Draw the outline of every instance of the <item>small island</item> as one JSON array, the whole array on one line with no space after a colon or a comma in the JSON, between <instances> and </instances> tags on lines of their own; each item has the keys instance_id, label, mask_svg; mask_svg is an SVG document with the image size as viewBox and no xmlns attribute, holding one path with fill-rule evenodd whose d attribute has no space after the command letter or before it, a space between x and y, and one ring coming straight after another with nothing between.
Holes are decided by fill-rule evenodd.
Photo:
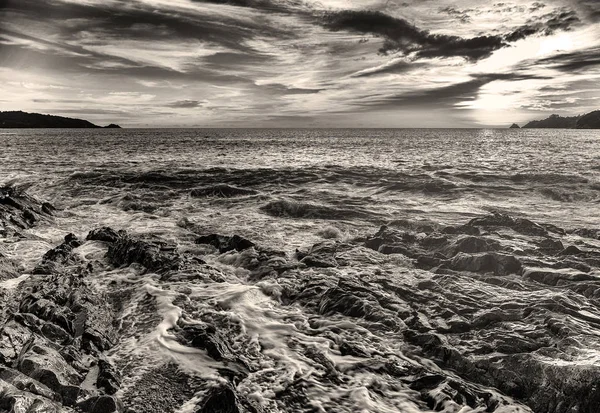
<instances>
[{"instance_id":1,"label":"small island","mask_svg":"<svg viewBox=\"0 0 600 413\"><path fill-rule=\"evenodd\" d=\"M514 123L510 126L510 129L520 129L520 126L518 124Z\"/></svg>"},{"instance_id":2,"label":"small island","mask_svg":"<svg viewBox=\"0 0 600 413\"><path fill-rule=\"evenodd\" d=\"M584 115L568 117L564 117L554 114L545 119L532 121L523 126L523 128L551 128L574 129L600 129L600 110L597 110Z\"/></svg>"},{"instance_id":3,"label":"small island","mask_svg":"<svg viewBox=\"0 0 600 413\"><path fill-rule=\"evenodd\" d=\"M4 112L0 112L0 128L104 128L86 120L57 116L23 112L24 111L8 111ZM120 126L115 124L111 124L105 127L108 128L120 128Z\"/></svg>"}]
</instances>

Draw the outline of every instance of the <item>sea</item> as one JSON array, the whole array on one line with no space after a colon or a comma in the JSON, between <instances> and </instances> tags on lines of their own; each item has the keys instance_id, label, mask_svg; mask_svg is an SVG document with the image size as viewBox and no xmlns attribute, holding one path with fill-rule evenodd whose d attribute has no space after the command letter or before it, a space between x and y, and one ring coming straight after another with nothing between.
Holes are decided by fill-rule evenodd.
<instances>
[{"instance_id":1,"label":"sea","mask_svg":"<svg viewBox=\"0 0 600 413\"><path fill-rule=\"evenodd\" d=\"M107 291L117 283L130 291L124 301L122 338L107 356L124 371L122 394L147 370L167 363L210 383L226 380L221 372L242 358L247 372L234 382L235 390L260 412L531 412L542 396L539 390L563 373L566 381L579 379L580 369L600 368L600 240L591 235L600 228L600 131L520 129L101 129L80 130L0 129L0 185L14 185L57 207L55 219L29 229L30 237L3 243L5 253L18 260L27 275L47 252L71 232L83 240L91 229L106 226L140 237L154 236L176 245L179 251L197 255L221 276L190 280L165 280L134 265L121 268L106 267L93 281L98 290ZM418 240L437 234L440 244L446 242L442 228L455 228L494 213L526 220L557 230L548 235L581 251L579 268L556 269L564 257L558 252L539 254L539 236L491 229L488 236L513 255L545 269L552 280L523 271L512 274L488 274L483 271L447 271L419 266L414 258L397 250L387 254L364 245L383 227L394 227ZM295 264L316 245L337 246L335 265L303 265L262 277L247 264L254 259L248 250L224 252L194 242L199 235L239 235L267 251L277 251L283 261ZM232 358L220 361L175 339L174 326L194 318L221 329ZM78 251L83 260L102 261L107 249L101 242L86 242ZM171 410L178 413L193 412L202 394L195 395ZM544 397L560 400L570 389L554 383ZM549 326L559 324L565 336ZM530 385L519 384L530 373ZM423 223L436 230L422 230Z\"/></svg>"}]
</instances>

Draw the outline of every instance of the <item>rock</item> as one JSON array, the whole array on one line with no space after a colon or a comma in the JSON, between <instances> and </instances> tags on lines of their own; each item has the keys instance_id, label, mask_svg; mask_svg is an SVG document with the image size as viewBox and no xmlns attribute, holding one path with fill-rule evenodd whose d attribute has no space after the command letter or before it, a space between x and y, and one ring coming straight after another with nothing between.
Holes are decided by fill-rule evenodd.
<instances>
[{"instance_id":1,"label":"rock","mask_svg":"<svg viewBox=\"0 0 600 413\"><path fill-rule=\"evenodd\" d=\"M239 398L231 386L223 386L223 387L211 389L199 408L195 413L243 413L247 411L240 405Z\"/></svg>"},{"instance_id":2,"label":"rock","mask_svg":"<svg viewBox=\"0 0 600 413\"><path fill-rule=\"evenodd\" d=\"M581 229L576 229L571 232L573 234L577 235L581 237L594 239L599 240L600 240L600 229L580 228Z\"/></svg>"},{"instance_id":3,"label":"rock","mask_svg":"<svg viewBox=\"0 0 600 413\"><path fill-rule=\"evenodd\" d=\"M501 228L509 228L517 232L525 235L542 236L546 236L548 232L544 227L527 219L521 218L514 218L508 215L499 213L494 213L494 214L483 217L473 219L467 224L470 226L482 227L490 229Z\"/></svg>"},{"instance_id":4,"label":"rock","mask_svg":"<svg viewBox=\"0 0 600 413\"><path fill-rule=\"evenodd\" d=\"M20 235L20 231L26 229L33 227L38 222L45 220L50 220L54 208L49 204L41 201L29 195L21 189L15 186L0 186L0 235L4 237L16 235Z\"/></svg>"},{"instance_id":5,"label":"rock","mask_svg":"<svg viewBox=\"0 0 600 413\"><path fill-rule=\"evenodd\" d=\"M216 234L207 235L198 237L195 241L196 244L208 244L213 246L218 249L220 253L223 253L235 250L238 251L242 251L246 249L254 247L254 243L244 238L237 235L229 236L222 235Z\"/></svg>"},{"instance_id":6,"label":"rock","mask_svg":"<svg viewBox=\"0 0 600 413\"><path fill-rule=\"evenodd\" d=\"M133 263L137 263L143 265L150 271L157 272L161 272L178 269L180 264L181 258L174 245L162 241L154 240L142 240L136 239L124 234L122 235L110 245L107 253L107 257L112 264L118 266L129 265Z\"/></svg>"},{"instance_id":7,"label":"rock","mask_svg":"<svg viewBox=\"0 0 600 413\"><path fill-rule=\"evenodd\" d=\"M559 255L567 256L568 255L579 255L583 253L579 248L573 245L570 245L559 253Z\"/></svg>"},{"instance_id":8,"label":"rock","mask_svg":"<svg viewBox=\"0 0 600 413\"><path fill-rule=\"evenodd\" d=\"M304 253L297 251L297 257L300 261L302 263L309 267L326 268L333 267L337 267L338 263L336 259L336 255L339 249L344 249L348 247L337 241L326 241L313 245L307 253Z\"/></svg>"},{"instance_id":9,"label":"rock","mask_svg":"<svg viewBox=\"0 0 600 413\"><path fill-rule=\"evenodd\" d=\"M75 265L79 263L80 261L79 257L72 251L81 245L81 241L73 234L69 234L64 238L64 242L58 246L46 252L42 258L41 262L34 268L33 273L36 274L46 274L57 273L63 270L65 266Z\"/></svg>"},{"instance_id":10,"label":"rock","mask_svg":"<svg viewBox=\"0 0 600 413\"><path fill-rule=\"evenodd\" d=\"M4 366L0 366L0 380L10 384L11 385L20 390L25 391L37 396L43 397L54 402L60 402L62 398L48 387L38 381L31 378L20 372Z\"/></svg>"},{"instance_id":11,"label":"rock","mask_svg":"<svg viewBox=\"0 0 600 413\"><path fill-rule=\"evenodd\" d=\"M510 127L510 129L520 129L519 125L515 123L513 123Z\"/></svg>"},{"instance_id":12,"label":"rock","mask_svg":"<svg viewBox=\"0 0 600 413\"><path fill-rule=\"evenodd\" d=\"M98 362L99 370L96 384L98 388L103 389L107 394L114 395L118 391L121 386L121 376L114 366L106 359L100 358Z\"/></svg>"},{"instance_id":13,"label":"rock","mask_svg":"<svg viewBox=\"0 0 600 413\"><path fill-rule=\"evenodd\" d=\"M119 234L110 227L102 227L93 230L89 232L86 238L88 240L94 240L101 241L109 243L115 242L119 238Z\"/></svg>"},{"instance_id":14,"label":"rock","mask_svg":"<svg viewBox=\"0 0 600 413\"><path fill-rule=\"evenodd\" d=\"M79 385L82 381L82 377L72 368L56 350L38 344L33 340L24 346L19 356L17 366L19 371L44 384L57 393L61 395L63 403L68 406L73 406L78 398L80 391Z\"/></svg>"},{"instance_id":15,"label":"rock","mask_svg":"<svg viewBox=\"0 0 600 413\"><path fill-rule=\"evenodd\" d=\"M2 379L0 379L0 408L2 412L11 413L63 413L64 411L59 404L45 398L36 395L27 391L22 391L13 385Z\"/></svg>"},{"instance_id":16,"label":"rock","mask_svg":"<svg viewBox=\"0 0 600 413\"><path fill-rule=\"evenodd\" d=\"M95 396L83 401L83 402L78 403L77 407L86 413L118 413L123 412L123 406L121 402L116 398L112 396L106 395L99 396Z\"/></svg>"},{"instance_id":17,"label":"rock","mask_svg":"<svg viewBox=\"0 0 600 413\"><path fill-rule=\"evenodd\" d=\"M521 268L521 262L513 256L497 253L486 253L472 254L460 253L447 262L449 268L456 271L465 271L483 273L493 273L497 275L517 274Z\"/></svg>"},{"instance_id":18,"label":"rock","mask_svg":"<svg viewBox=\"0 0 600 413\"><path fill-rule=\"evenodd\" d=\"M500 248L500 244L496 241L493 240L475 236L466 236L458 238L442 249L442 252L446 255L452 257L460 253L477 253L493 251L498 251Z\"/></svg>"}]
</instances>

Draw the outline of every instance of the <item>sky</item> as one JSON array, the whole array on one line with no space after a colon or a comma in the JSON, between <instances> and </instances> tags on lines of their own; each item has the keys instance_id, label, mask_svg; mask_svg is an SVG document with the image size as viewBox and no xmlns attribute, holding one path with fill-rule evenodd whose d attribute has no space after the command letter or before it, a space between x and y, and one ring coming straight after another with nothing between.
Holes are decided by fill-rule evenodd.
<instances>
[{"instance_id":1,"label":"sky","mask_svg":"<svg viewBox=\"0 0 600 413\"><path fill-rule=\"evenodd\" d=\"M0 0L0 110L20 110L86 119L99 124L117 123L129 127L503 127L546 117L551 114L574 115L600 109L600 0L524 0L502 1L453 0Z\"/></svg>"}]
</instances>

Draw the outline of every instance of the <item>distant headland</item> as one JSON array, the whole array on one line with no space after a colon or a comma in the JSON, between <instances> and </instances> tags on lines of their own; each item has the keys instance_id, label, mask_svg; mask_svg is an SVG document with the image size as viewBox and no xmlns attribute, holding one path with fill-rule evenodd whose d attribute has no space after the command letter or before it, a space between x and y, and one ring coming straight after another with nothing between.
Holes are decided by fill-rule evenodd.
<instances>
[{"instance_id":1,"label":"distant headland","mask_svg":"<svg viewBox=\"0 0 600 413\"><path fill-rule=\"evenodd\" d=\"M0 112L0 128L103 128L86 120L70 118L58 116L48 115L33 113L28 113L20 111L7 111L5 112ZM110 124L104 128L119 128L121 126L114 124Z\"/></svg>"},{"instance_id":2,"label":"distant headland","mask_svg":"<svg viewBox=\"0 0 600 413\"><path fill-rule=\"evenodd\" d=\"M578 116L568 117L562 117L555 114L545 119L532 121L523 126L522 128L552 128L575 129L600 129L600 109L587 114ZM518 124L514 124L509 128L518 128Z\"/></svg>"}]
</instances>

